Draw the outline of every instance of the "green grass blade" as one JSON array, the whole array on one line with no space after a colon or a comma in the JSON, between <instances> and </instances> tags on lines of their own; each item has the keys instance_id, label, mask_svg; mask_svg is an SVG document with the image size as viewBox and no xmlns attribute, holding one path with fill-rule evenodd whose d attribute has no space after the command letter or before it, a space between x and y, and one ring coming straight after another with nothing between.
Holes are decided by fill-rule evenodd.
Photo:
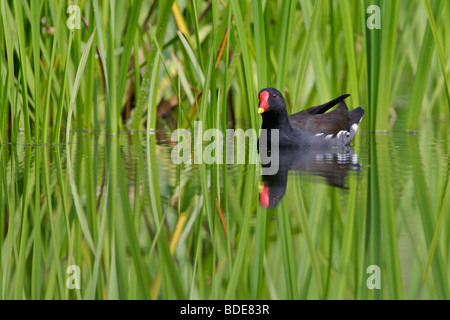
<instances>
[{"instance_id":1,"label":"green grass blade","mask_svg":"<svg viewBox=\"0 0 450 320\"><path fill-rule=\"evenodd\" d=\"M66 157L67 163L67 167L73 200L76 210L77 215L85 238L90 249L95 253L95 248L89 227L83 207L82 202L79 195L75 181L74 171L73 170L70 151L70 147L68 145L67 149L67 153Z\"/></svg>"},{"instance_id":2,"label":"green grass blade","mask_svg":"<svg viewBox=\"0 0 450 320\"><path fill-rule=\"evenodd\" d=\"M94 28L94 31L90 37L87 43L83 53L80 61L75 79L74 85L71 96L70 105L69 109L68 114L66 129L66 143L69 143L70 139L71 120L74 107L79 88L80 88L81 81L86 65L87 61L93 41L95 34L96 30Z\"/></svg>"},{"instance_id":3,"label":"green grass blade","mask_svg":"<svg viewBox=\"0 0 450 320\"><path fill-rule=\"evenodd\" d=\"M293 100L292 103L292 111L297 111L296 106L298 102L301 91L303 88L303 83L305 76L309 55L310 56L312 40L315 33L318 19L321 12L322 1L316 1L314 5L312 16L311 15L311 20L307 26L307 32L305 40L302 49L295 80Z\"/></svg>"},{"instance_id":4,"label":"green grass blade","mask_svg":"<svg viewBox=\"0 0 450 320\"><path fill-rule=\"evenodd\" d=\"M21 0L14 0L14 9L18 36L19 44L20 60L22 64L20 70L21 68L22 90L22 99L23 97L22 109L24 117L25 134L27 143L31 143L31 134L29 114L28 105L28 96L27 81L28 77L26 63L27 59L26 58L25 33L24 23L23 16Z\"/></svg>"},{"instance_id":5,"label":"green grass blade","mask_svg":"<svg viewBox=\"0 0 450 320\"><path fill-rule=\"evenodd\" d=\"M258 72L258 81L257 86L258 90L259 90L268 86L267 56L266 43L266 39L265 24L263 12L263 3L257 0L253 0L253 11L255 32L256 59L256 64Z\"/></svg>"},{"instance_id":6,"label":"green grass blade","mask_svg":"<svg viewBox=\"0 0 450 320\"><path fill-rule=\"evenodd\" d=\"M428 23L423 37L417 69L412 90L411 99L407 119L406 130L411 131L417 130L418 126L426 90L426 80L428 77L434 52L435 46L432 29L430 23ZM438 17L442 11L443 5L443 1L437 0L432 2L432 16Z\"/></svg>"},{"instance_id":7,"label":"green grass blade","mask_svg":"<svg viewBox=\"0 0 450 320\"><path fill-rule=\"evenodd\" d=\"M31 274L32 276L31 295L31 299L36 300L40 299L41 295L41 242L41 212L40 208L41 204L40 177L40 154L39 150L36 150L35 155L35 205L34 220L33 218L34 225L33 229L34 239L33 247L32 270Z\"/></svg>"},{"instance_id":8,"label":"green grass blade","mask_svg":"<svg viewBox=\"0 0 450 320\"><path fill-rule=\"evenodd\" d=\"M150 87L152 78L152 74L154 69L155 58L157 54L156 46L155 46L153 38L150 47L150 54L147 60L145 73L142 79L142 82L140 88L140 92L138 93L137 100L136 110L133 117L132 122L132 129L137 130L141 127L142 117L144 110L144 108L148 101L148 96L151 89ZM159 2L158 16L157 27L156 25L157 35L156 41L159 45L163 43L164 37L170 16L171 12L172 5L174 0L168 0L170 1Z\"/></svg>"},{"instance_id":9,"label":"green grass blade","mask_svg":"<svg viewBox=\"0 0 450 320\"><path fill-rule=\"evenodd\" d=\"M122 57L120 63L118 79L117 92L117 101L121 106L125 89L126 79L126 74L127 74L131 58L131 51L134 43L136 30L138 25L139 19L139 15L142 6L143 0L136 0L131 7L125 37L125 42ZM120 112L121 108L118 108ZM134 49L137 50L137 48Z\"/></svg>"},{"instance_id":10,"label":"green grass blade","mask_svg":"<svg viewBox=\"0 0 450 320\"><path fill-rule=\"evenodd\" d=\"M33 53L34 71L34 87L35 119L34 123L35 127L35 131L34 135L36 140L40 139L39 138L39 133L41 113L41 96L40 89L41 85L40 68L40 12L39 3L35 1L31 1L31 7L32 15L31 24Z\"/></svg>"},{"instance_id":11,"label":"green grass blade","mask_svg":"<svg viewBox=\"0 0 450 320\"><path fill-rule=\"evenodd\" d=\"M196 71L196 75L198 79L200 85L203 87L205 83L205 77L197 60L189 44L183 35L180 31L177 31L177 34L184 48L190 59L193 64L194 70Z\"/></svg>"},{"instance_id":12,"label":"green grass blade","mask_svg":"<svg viewBox=\"0 0 450 320\"><path fill-rule=\"evenodd\" d=\"M255 105L255 97L256 93L254 88L253 79L253 73L250 68L251 62L250 55L247 42L246 29L244 25L240 3L236 0L230 0L236 23L237 30L239 42L242 52L242 56L244 68L244 73L247 96L246 99L248 111L250 114L251 127L256 129L256 113L257 109Z\"/></svg>"},{"instance_id":13,"label":"green grass blade","mask_svg":"<svg viewBox=\"0 0 450 320\"><path fill-rule=\"evenodd\" d=\"M292 41L292 32L288 31L293 29L294 18L295 14L295 8L298 1L290 0L283 1L282 19L283 23L282 24L281 37L279 46L278 57L279 65L276 84L276 87L283 92L284 90L289 60L289 48Z\"/></svg>"},{"instance_id":14,"label":"green grass blade","mask_svg":"<svg viewBox=\"0 0 450 320\"><path fill-rule=\"evenodd\" d=\"M26 258L26 247L28 232L28 203L29 189L31 184L29 182L30 178L31 156L31 152L30 148L26 148L25 152L24 173L24 177L23 192L21 208L21 225L19 257L17 262L16 279L14 293L14 299L18 300L22 299L28 295L24 292L25 286L24 280L25 276Z\"/></svg>"},{"instance_id":15,"label":"green grass blade","mask_svg":"<svg viewBox=\"0 0 450 320\"><path fill-rule=\"evenodd\" d=\"M63 77L59 99L57 107L57 112L56 121L53 133L53 143L60 143L60 134L62 122L62 117L64 106L64 102L65 94L67 83L69 70L70 56L74 33L70 32L69 42Z\"/></svg>"},{"instance_id":16,"label":"green grass blade","mask_svg":"<svg viewBox=\"0 0 450 320\"><path fill-rule=\"evenodd\" d=\"M435 20L433 16L433 13L428 0L424 0L424 5L425 5L429 23L431 28L439 56L442 73L443 76L445 81L445 89L448 104L450 105L450 88L447 74L446 69L446 60L444 56L444 51L442 47L437 28Z\"/></svg>"},{"instance_id":17,"label":"green grass blade","mask_svg":"<svg viewBox=\"0 0 450 320\"><path fill-rule=\"evenodd\" d=\"M392 103L392 93L394 65L396 49L398 22L398 18L400 6L400 2L397 0L389 1L389 2L385 9L386 17L383 23L381 44L380 51L380 65L379 73L380 79L378 82L378 93L376 115L376 125L375 130L387 130L390 111Z\"/></svg>"},{"instance_id":18,"label":"green grass blade","mask_svg":"<svg viewBox=\"0 0 450 320\"><path fill-rule=\"evenodd\" d=\"M57 49L56 51L57 44L57 40L59 37L60 28L56 28L52 44L51 55L51 59L50 64L48 70L48 77L45 98L43 114L43 122L41 140L42 138L43 143L47 143L47 133L48 129L49 115L51 96L51 90L53 82L54 74L54 68L56 57ZM64 5L63 1L60 1L57 10L57 16L56 21L59 21L61 16Z\"/></svg>"}]
</instances>

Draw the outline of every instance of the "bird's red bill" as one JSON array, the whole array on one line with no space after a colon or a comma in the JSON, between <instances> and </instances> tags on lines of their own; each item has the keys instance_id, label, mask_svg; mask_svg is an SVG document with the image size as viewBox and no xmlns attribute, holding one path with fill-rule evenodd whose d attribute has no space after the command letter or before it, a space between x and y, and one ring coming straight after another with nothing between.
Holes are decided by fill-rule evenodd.
<instances>
[{"instance_id":1,"label":"bird's red bill","mask_svg":"<svg viewBox=\"0 0 450 320\"><path fill-rule=\"evenodd\" d=\"M265 185L259 195L260 199L260 203L262 207L267 208L269 207L269 188L266 186Z\"/></svg>"},{"instance_id":2,"label":"bird's red bill","mask_svg":"<svg viewBox=\"0 0 450 320\"><path fill-rule=\"evenodd\" d=\"M269 93L268 91L265 91L261 92L259 97L260 99L260 103L259 108L265 110L263 111L267 111L268 105Z\"/></svg>"}]
</instances>

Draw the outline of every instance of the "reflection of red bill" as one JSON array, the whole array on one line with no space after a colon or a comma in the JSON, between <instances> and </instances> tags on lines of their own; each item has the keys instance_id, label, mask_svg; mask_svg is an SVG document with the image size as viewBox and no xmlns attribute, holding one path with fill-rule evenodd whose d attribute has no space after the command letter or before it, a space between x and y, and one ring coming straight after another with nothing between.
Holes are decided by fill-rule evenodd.
<instances>
[{"instance_id":1,"label":"reflection of red bill","mask_svg":"<svg viewBox=\"0 0 450 320\"><path fill-rule=\"evenodd\" d=\"M267 111L269 105L268 102L269 97L269 93L268 91L264 91L260 93L260 104L258 109L258 113L261 114Z\"/></svg>"},{"instance_id":2,"label":"reflection of red bill","mask_svg":"<svg viewBox=\"0 0 450 320\"><path fill-rule=\"evenodd\" d=\"M269 190L268 186L264 186L260 192L259 197L260 203L262 207L267 208L269 207Z\"/></svg>"}]
</instances>

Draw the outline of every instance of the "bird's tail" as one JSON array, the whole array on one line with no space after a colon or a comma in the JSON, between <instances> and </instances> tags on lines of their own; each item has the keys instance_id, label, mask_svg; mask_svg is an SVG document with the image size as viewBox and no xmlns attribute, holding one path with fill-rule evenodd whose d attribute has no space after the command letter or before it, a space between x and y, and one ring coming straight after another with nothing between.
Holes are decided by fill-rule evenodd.
<instances>
[{"instance_id":1,"label":"bird's tail","mask_svg":"<svg viewBox=\"0 0 450 320\"><path fill-rule=\"evenodd\" d=\"M358 107L350 112L349 114L350 118L350 126L354 124L359 125L360 122L365 112L365 110L360 107Z\"/></svg>"},{"instance_id":2,"label":"bird's tail","mask_svg":"<svg viewBox=\"0 0 450 320\"><path fill-rule=\"evenodd\" d=\"M333 107L338 104L341 105L345 105L345 104L344 100L350 96L350 94L344 94L339 97L328 102L322 105L310 108L308 113L311 114L322 114L324 113Z\"/></svg>"},{"instance_id":3,"label":"bird's tail","mask_svg":"<svg viewBox=\"0 0 450 320\"><path fill-rule=\"evenodd\" d=\"M347 142L348 146L353 139L357 131L359 125L365 112L361 107L358 107L350 112L349 114L350 120L349 118L350 134L348 137Z\"/></svg>"}]
</instances>

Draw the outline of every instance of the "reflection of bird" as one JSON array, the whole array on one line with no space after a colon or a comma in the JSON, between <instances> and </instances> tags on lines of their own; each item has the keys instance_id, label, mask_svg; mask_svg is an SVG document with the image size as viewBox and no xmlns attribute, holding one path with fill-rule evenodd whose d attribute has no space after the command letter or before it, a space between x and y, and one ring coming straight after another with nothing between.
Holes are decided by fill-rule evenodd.
<instances>
[{"instance_id":1,"label":"reflection of bird","mask_svg":"<svg viewBox=\"0 0 450 320\"><path fill-rule=\"evenodd\" d=\"M279 129L279 147L284 148L307 147L333 147L348 146L354 137L360 122L364 114L364 110L360 107L353 110L349 111L344 101L349 95L344 95L333 100L325 104L307 109L303 111L287 116L286 103L281 93L277 90L273 88L267 88L261 90L259 94L260 103L258 113L262 114L263 120L262 129L268 129L268 144L270 144L270 129ZM325 113L327 111L338 104L338 106L335 110Z\"/></svg>"},{"instance_id":2,"label":"reflection of bird","mask_svg":"<svg viewBox=\"0 0 450 320\"><path fill-rule=\"evenodd\" d=\"M307 149L303 150L299 149L279 150L279 170L277 174L273 175L263 175L260 187L259 199L261 206L268 208L277 206L280 201L285 195L289 171L299 173L303 175L323 177L329 186L346 189L345 184L347 174L351 171L360 171L361 167L357 155L352 147L346 146L347 147L316 149ZM269 164L262 166L271 166Z\"/></svg>"}]
</instances>

